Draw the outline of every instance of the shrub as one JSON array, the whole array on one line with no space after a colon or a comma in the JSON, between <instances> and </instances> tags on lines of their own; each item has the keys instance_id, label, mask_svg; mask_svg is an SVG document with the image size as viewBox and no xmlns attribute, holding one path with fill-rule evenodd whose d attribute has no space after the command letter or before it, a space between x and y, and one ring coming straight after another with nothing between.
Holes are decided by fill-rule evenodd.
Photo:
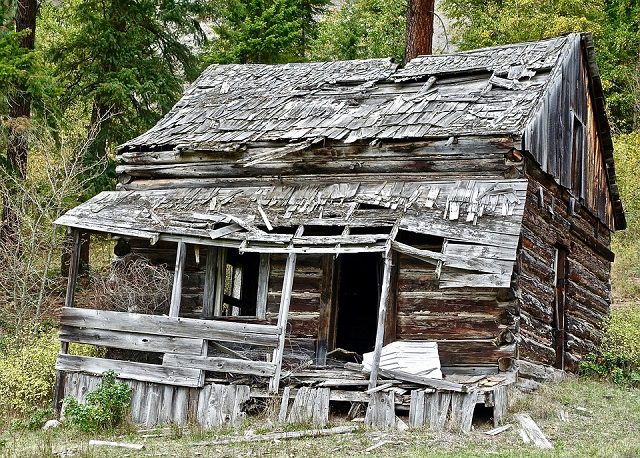
<instances>
[{"instance_id":1,"label":"shrub","mask_svg":"<svg viewBox=\"0 0 640 458\"><path fill-rule=\"evenodd\" d=\"M581 363L580 372L584 375L609 379L614 383L622 385L640 386L640 308L632 306L626 306L614 310L608 322L601 348L598 352L587 355Z\"/></svg>"},{"instance_id":2,"label":"shrub","mask_svg":"<svg viewBox=\"0 0 640 458\"><path fill-rule=\"evenodd\" d=\"M80 404L75 398L65 398L64 403L65 424L88 432L92 432L102 429L110 429L123 423L129 410L131 398L131 388L125 384L116 380L117 374L112 371L104 372L101 383L96 390L89 393L86 398L86 404Z\"/></svg>"},{"instance_id":3,"label":"shrub","mask_svg":"<svg viewBox=\"0 0 640 458\"><path fill-rule=\"evenodd\" d=\"M3 347L0 351L0 397L3 401L0 407L0 417L31 415L35 410L49 406L52 401L53 386L55 379L55 363L60 347L57 330L45 325L44 328L22 336L5 337ZM74 344L70 345L70 353L92 356L100 356L103 351L92 346Z\"/></svg>"},{"instance_id":4,"label":"shrub","mask_svg":"<svg viewBox=\"0 0 640 458\"><path fill-rule=\"evenodd\" d=\"M614 310L608 323L606 333L603 340L603 347L604 351L613 353L631 367L640 368L640 306L625 306Z\"/></svg>"},{"instance_id":5,"label":"shrub","mask_svg":"<svg viewBox=\"0 0 640 458\"><path fill-rule=\"evenodd\" d=\"M108 274L96 273L92 275L91 282L90 300L91 308L150 314L168 313L173 279L173 273L164 265L156 266L149 263L146 259L130 254L117 262L110 264Z\"/></svg>"},{"instance_id":6,"label":"shrub","mask_svg":"<svg viewBox=\"0 0 640 458\"><path fill-rule=\"evenodd\" d=\"M15 415L23 415L35 408L42 407L51 402L52 389L55 377L55 362L60 346L56 332L49 331L22 338L23 345L9 343L0 355L0 399L4 400L0 410Z\"/></svg>"}]
</instances>

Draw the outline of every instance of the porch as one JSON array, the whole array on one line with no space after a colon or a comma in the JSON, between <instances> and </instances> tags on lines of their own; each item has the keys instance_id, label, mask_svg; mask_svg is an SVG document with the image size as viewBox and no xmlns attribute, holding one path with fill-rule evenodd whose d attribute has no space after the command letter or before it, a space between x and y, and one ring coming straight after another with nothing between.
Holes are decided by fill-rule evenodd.
<instances>
[{"instance_id":1,"label":"porch","mask_svg":"<svg viewBox=\"0 0 640 458\"><path fill-rule=\"evenodd\" d=\"M57 362L56 407L66 395L82 397L95 382L94 376L111 369L134 386L133 419L145 423L196 421L208 427L240 418L255 399L280 399L279 418L284 421L327 423L331 404L352 402L354 411L367 404L367 424L390 427L396 425L396 413L405 412L412 426L428 423L436 430L451 422L464 430L468 428L477 402L493 408L493 418L501 418L506 407L506 390L515 378L510 371L515 354L510 303L496 293L508 289L518 242L526 180L359 184L281 188L242 188L103 193L60 218L57 223L71 227L73 245L67 294L61 317L61 353ZM165 314L75 308L74 303L82 231L116 234L128 249L144 249L149 254L167 252L175 261L170 300ZM394 341L436 341L447 364L444 379L429 376L429 370L417 373L380 367L383 346ZM197 308L183 306L185 284L194 273L203 277ZM102 358L71 355L67 351L72 341L110 349ZM415 306L427 307L432 303L441 310L433 318ZM339 361L332 352L341 348L356 359ZM408 288L406 309L396 309L396 300ZM295 290L294 281L313 284L313 292ZM364 352L372 352L366 371L358 365ZM310 322L311 330L299 329ZM450 311L463 306L463 313Z\"/></svg>"}]
</instances>

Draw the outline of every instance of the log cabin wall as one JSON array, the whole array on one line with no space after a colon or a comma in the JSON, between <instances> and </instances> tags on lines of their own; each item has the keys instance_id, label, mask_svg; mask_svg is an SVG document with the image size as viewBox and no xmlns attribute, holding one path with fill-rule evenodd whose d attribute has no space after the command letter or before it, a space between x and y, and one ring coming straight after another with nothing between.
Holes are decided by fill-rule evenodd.
<instances>
[{"instance_id":1,"label":"log cabin wall","mask_svg":"<svg viewBox=\"0 0 640 458\"><path fill-rule=\"evenodd\" d=\"M550 85L536 114L531 120L523 137L523 148L532 155L526 157L526 176L529 180L518 262L518 293L520 304L520 329L519 358L526 361L576 371L579 360L598 345L602 337L603 320L608 316L610 305L610 273L613 256L609 248L612 230L624 228L624 215L617 195L611 195L616 188L611 154L612 150L606 119L596 113L602 111L602 100L594 96L594 89L599 83L597 69L593 63L593 47L590 38L575 39L569 49L569 57L552 72Z\"/></svg>"},{"instance_id":2,"label":"log cabin wall","mask_svg":"<svg viewBox=\"0 0 640 458\"><path fill-rule=\"evenodd\" d=\"M301 363L314 358L321 308L321 291L323 283L323 257L327 256L332 259L333 255L302 255L297 258L295 275L292 289L287 328L287 334L288 338L285 345L285 357L294 365L296 360ZM277 323L286 263L286 255L275 254L270 256L270 270L266 317L270 324Z\"/></svg>"},{"instance_id":3,"label":"log cabin wall","mask_svg":"<svg viewBox=\"0 0 640 458\"><path fill-rule=\"evenodd\" d=\"M346 144L328 141L308 149L247 166L246 162L257 155L281 149L285 145L274 142L268 144L252 143L230 150L187 151L179 153L173 152L123 153L118 157L122 164L118 166L119 190L139 190L221 186L225 187L276 184L308 184L310 179L317 183L336 183L353 181L372 182L439 179L472 178L514 178L513 164L504 158L514 146L519 146L516 139L503 136L467 136L459 138L453 143L446 139L438 139L418 141L390 141L376 146L365 143Z\"/></svg>"},{"instance_id":4,"label":"log cabin wall","mask_svg":"<svg viewBox=\"0 0 640 458\"><path fill-rule=\"evenodd\" d=\"M387 143L377 146L366 144L344 145L319 145L309 150L250 167L243 167L242 162L257 153L252 148L218 153L183 153L171 166L152 164L151 153L141 157L131 154L122 159L132 164L120 166L122 189L134 190L197 186L264 184L270 182L291 184L308 183L309 178L319 182L361 181L376 182L410 180L418 177L422 180L465 178L513 178L520 175L521 164L510 153L517 142L509 137L461 137L454 143L444 140ZM433 274L433 266L403 255L399 257L397 314L390 311L386 342L395 338L410 340L439 340L443 365L485 365L496 368L498 359L514 356L514 345L502 341L501 333L513 329L512 302L498 299L498 292L480 289L470 298L467 290L460 288L441 290L434 288L432 280L420 277L428 271ZM329 321L332 313L331 285L323 284L323 277L333 277L333 256L309 255L303 255L298 258L291 300L285 356L291 361L314 358L319 340L330 339ZM286 256L272 254L266 318L273 324L277 319ZM188 310L196 314L201 303L202 270L198 273L192 254L187 257L186 290L182 295ZM151 258L172 266L176 253L161 249ZM328 351L333 350L334 342L328 342ZM147 255L155 249L150 247L143 254Z\"/></svg>"},{"instance_id":5,"label":"log cabin wall","mask_svg":"<svg viewBox=\"0 0 640 458\"><path fill-rule=\"evenodd\" d=\"M515 341L517 304L509 289L481 288L455 288L439 289L434 266L408 256L400 255L399 260L398 285L396 302L397 312L397 326L396 331L398 340L437 340L441 364L445 367L457 369L467 366L483 367L489 370L498 370L498 361L502 360L508 367L509 359L515 357Z\"/></svg>"},{"instance_id":6,"label":"log cabin wall","mask_svg":"<svg viewBox=\"0 0 640 458\"><path fill-rule=\"evenodd\" d=\"M522 150L530 152L542 171L553 177L556 183L571 191L572 196L609 228L625 226L619 196L612 196L609 184L617 190L613 169L612 146L606 118L600 118L595 112L598 103L603 103L601 99L595 98L593 94L594 78L597 82L597 68L587 58L589 44L576 36L567 51L569 55L552 72L548 86L535 115L531 117L522 138Z\"/></svg>"},{"instance_id":7,"label":"log cabin wall","mask_svg":"<svg viewBox=\"0 0 640 458\"><path fill-rule=\"evenodd\" d=\"M610 305L610 272L614 254L609 251L611 232L597 217L584 207L571 208L569 192L540 171L536 164L529 162L527 169L529 183L518 260L518 293L520 308L520 341L518 346L519 358L533 363L556 366L559 357L554 346L554 335L557 331L554 314L558 292L554 285L556 278L556 250L565 249L567 254L564 291L565 311L564 365L566 369L575 370L580 359L595 348L601 340L603 320L608 316Z\"/></svg>"}]
</instances>

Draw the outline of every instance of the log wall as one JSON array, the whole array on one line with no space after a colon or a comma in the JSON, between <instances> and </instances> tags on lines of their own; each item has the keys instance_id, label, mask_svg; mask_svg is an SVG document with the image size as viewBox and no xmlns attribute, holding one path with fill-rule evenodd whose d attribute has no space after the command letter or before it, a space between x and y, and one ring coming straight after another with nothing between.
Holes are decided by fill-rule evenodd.
<instances>
[{"instance_id":1,"label":"log wall","mask_svg":"<svg viewBox=\"0 0 640 458\"><path fill-rule=\"evenodd\" d=\"M565 292L566 328L565 361L567 370L575 370L580 359L595 348L601 340L603 320L608 316L610 304L610 266L614 256L609 250L611 233L589 210L578 205L571 209L569 192L555 184L551 178L543 174L534 163L528 163L527 170L529 184L518 259L517 276L520 311L520 341L518 347L519 358L530 362L552 366L557 361L553 343L554 311L556 292L554 285L555 273L554 269L555 249L559 245L567 248L567 267Z\"/></svg>"},{"instance_id":2,"label":"log wall","mask_svg":"<svg viewBox=\"0 0 640 458\"><path fill-rule=\"evenodd\" d=\"M287 326L287 340L285 350L285 356L291 363L297 359L301 361L307 361L312 358L315 352L316 339L318 335L318 331L321 303L321 293L323 272L323 255L302 255L297 258L295 275L292 289ZM270 257L271 263L267 304L267 320L274 325L277 321L286 261L286 255L275 254Z\"/></svg>"},{"instance_id":3,"label":"log wall","mask_svg":"<svg viewBox=\"0 0 640 458\"><path fill-rule=\"evenodd\" d=\"M438 342L441 364L448 367L468 365L498 367L498 359L515 357L514 335L516 323L515 317L517 304L507 289L475 288L459 288L439 289L435 274L435 266L402 254L399 258L398 287L396 301L397 319L396 338L403 340L434 340Z\"/></svg>"}]
</instances>

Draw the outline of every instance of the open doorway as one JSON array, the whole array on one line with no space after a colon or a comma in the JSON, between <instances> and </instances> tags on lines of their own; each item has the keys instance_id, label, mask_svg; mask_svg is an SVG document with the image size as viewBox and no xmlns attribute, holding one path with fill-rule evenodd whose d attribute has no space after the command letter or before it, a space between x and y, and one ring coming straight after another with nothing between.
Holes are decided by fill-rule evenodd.
<instances>
[{"instance_id":1,"label":"open doorway","mask_svg":"<svg viewBox=\"0 0 640 458\"><path fill-rule=\"evenodd\" d=\"M336 348L340 348L360 354L373 351L375 343L378 310L381 285L381 257L379 253L359 253L355 254L341 254L338 260L337 312L335 341Z\"/></svg>"}]
</instances>

